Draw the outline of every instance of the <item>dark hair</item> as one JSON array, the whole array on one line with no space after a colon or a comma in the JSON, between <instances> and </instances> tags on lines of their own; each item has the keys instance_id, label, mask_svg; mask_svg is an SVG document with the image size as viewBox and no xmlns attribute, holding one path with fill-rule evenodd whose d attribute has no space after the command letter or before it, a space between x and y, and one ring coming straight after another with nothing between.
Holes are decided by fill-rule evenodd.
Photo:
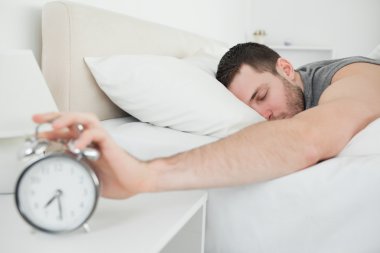
<instances>
[{"instance_id":1,"label":"dark hair","mask_svg":"<svg viewBox=\"0 0 380 253\"><path fill-rule=\"evenodd\" d=\"M275 75L277 75L276 65L277 61L280 56L278 53L266 46L258 43L249 42L245 43L238 44L231 48L229 50L221 59L218 65L218 69L216 75L217 80L221 82L224 86L228 87L236 74L239 70L242 64L247 64L254 68L257 72L269 72Z\"/></svg>"}]
</instances>

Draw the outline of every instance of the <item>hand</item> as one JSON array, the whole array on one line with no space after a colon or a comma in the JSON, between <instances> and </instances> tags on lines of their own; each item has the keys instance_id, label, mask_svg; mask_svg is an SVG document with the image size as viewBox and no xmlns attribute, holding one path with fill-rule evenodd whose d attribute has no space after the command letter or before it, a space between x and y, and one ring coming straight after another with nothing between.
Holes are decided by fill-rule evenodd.
<instances>
[{"instance_id":1,"label":"hand","mask_svg":"<svg viewBox=\"0 0 380 253\"><path fill-rule=\"evenodd\" d=\"M96 161L90 161L101 183L101 195L110 198L126 198L138 193L153 191L153 174L151 170L148 170L147 164L134 158L130 155L114 142L110 135L102 127L97 117L91 114L83 113L64 113L52 112L54 113L37 114L33 116L33 120L39 124L48 122L52 122L52 131L41 133L42 137L52 140L62 139L66 140L77 138L75 142L75 147L81 149L85 148L88 144L95 144L100 153L100 158ZM77 131L75 126L79 123L85 127L83 131L78 138Z\"/></svg>"}]
</instances>

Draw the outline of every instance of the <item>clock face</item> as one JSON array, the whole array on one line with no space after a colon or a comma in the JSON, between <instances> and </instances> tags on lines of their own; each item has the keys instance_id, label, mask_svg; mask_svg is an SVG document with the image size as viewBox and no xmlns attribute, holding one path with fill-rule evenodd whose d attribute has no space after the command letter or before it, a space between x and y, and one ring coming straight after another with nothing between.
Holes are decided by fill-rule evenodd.
<instances>
[{"instance_id":1,"label":"clock face","mask_svg":"<svg viewBox=\"0 0 380 253\"><path fill-rule=\"evenodd\" d=\"M98 197L98 180L92 170L88 168L85 164L80 162L68 155L61 154L59 155L51 155L35 162L27 167L19 179L16 188L16 203L19 210L24 219L33 226L41 230L54 233L71 231L81 226L91 215L95 209Z\"/></svg>"}]
</instances>

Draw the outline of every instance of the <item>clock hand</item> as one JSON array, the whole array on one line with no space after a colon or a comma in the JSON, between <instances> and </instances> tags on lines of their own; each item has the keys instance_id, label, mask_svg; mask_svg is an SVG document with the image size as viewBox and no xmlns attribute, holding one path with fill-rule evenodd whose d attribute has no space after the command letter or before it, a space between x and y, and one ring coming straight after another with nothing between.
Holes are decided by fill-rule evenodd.
<instances>
[{"instance_id":1,"label":"clock hand","mask_svg":"<svg viewBox=\"0 0 380 253\"><path fill-rule=\"evenodd\" d=\"M46 208L47 207L57 198L57 194L55 193L53 197L46 203L44 207Z\"/></svg>"},{"instance_id":2,"label":"clock hand","mask_svg":"<svg viewBox=\"0 0 380 253\"><path fill-rule=\"evenodd\" d=\"M61 198L62 192L63 191L59 190L57 192L58 205L59 211L59 217L61 221L63 219L62 212Z\"/></svg>"},{"instance_id":3,"label":"clock hand","mask_svg":"<svg viewBox=\"0 0 380 253\"><path fill-rule=\"evenodd\" d=\"M62 195L62 191L59 189L57 190L56 191L53 197L45 204L45 208L49 206L54 200Z\"/></svg>"}]
</instances>

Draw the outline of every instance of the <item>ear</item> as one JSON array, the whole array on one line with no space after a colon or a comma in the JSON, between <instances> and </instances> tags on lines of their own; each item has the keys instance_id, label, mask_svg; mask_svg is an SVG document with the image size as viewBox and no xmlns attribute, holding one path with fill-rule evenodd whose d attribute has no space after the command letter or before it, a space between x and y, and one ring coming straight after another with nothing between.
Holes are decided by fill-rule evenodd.
<instances>
[{"instance_id":1,"label":"ear","mask_svg":"<svg viewBox=\"0 0 380 253\"><path fill-rule=\"evenodd\" d=\"M277 72L283 77L289 80L294 80L295 76L295 72L293 67L292 65L287 59L280 57L277 61L276 66Z\"/></svg>"}]
</instances>

